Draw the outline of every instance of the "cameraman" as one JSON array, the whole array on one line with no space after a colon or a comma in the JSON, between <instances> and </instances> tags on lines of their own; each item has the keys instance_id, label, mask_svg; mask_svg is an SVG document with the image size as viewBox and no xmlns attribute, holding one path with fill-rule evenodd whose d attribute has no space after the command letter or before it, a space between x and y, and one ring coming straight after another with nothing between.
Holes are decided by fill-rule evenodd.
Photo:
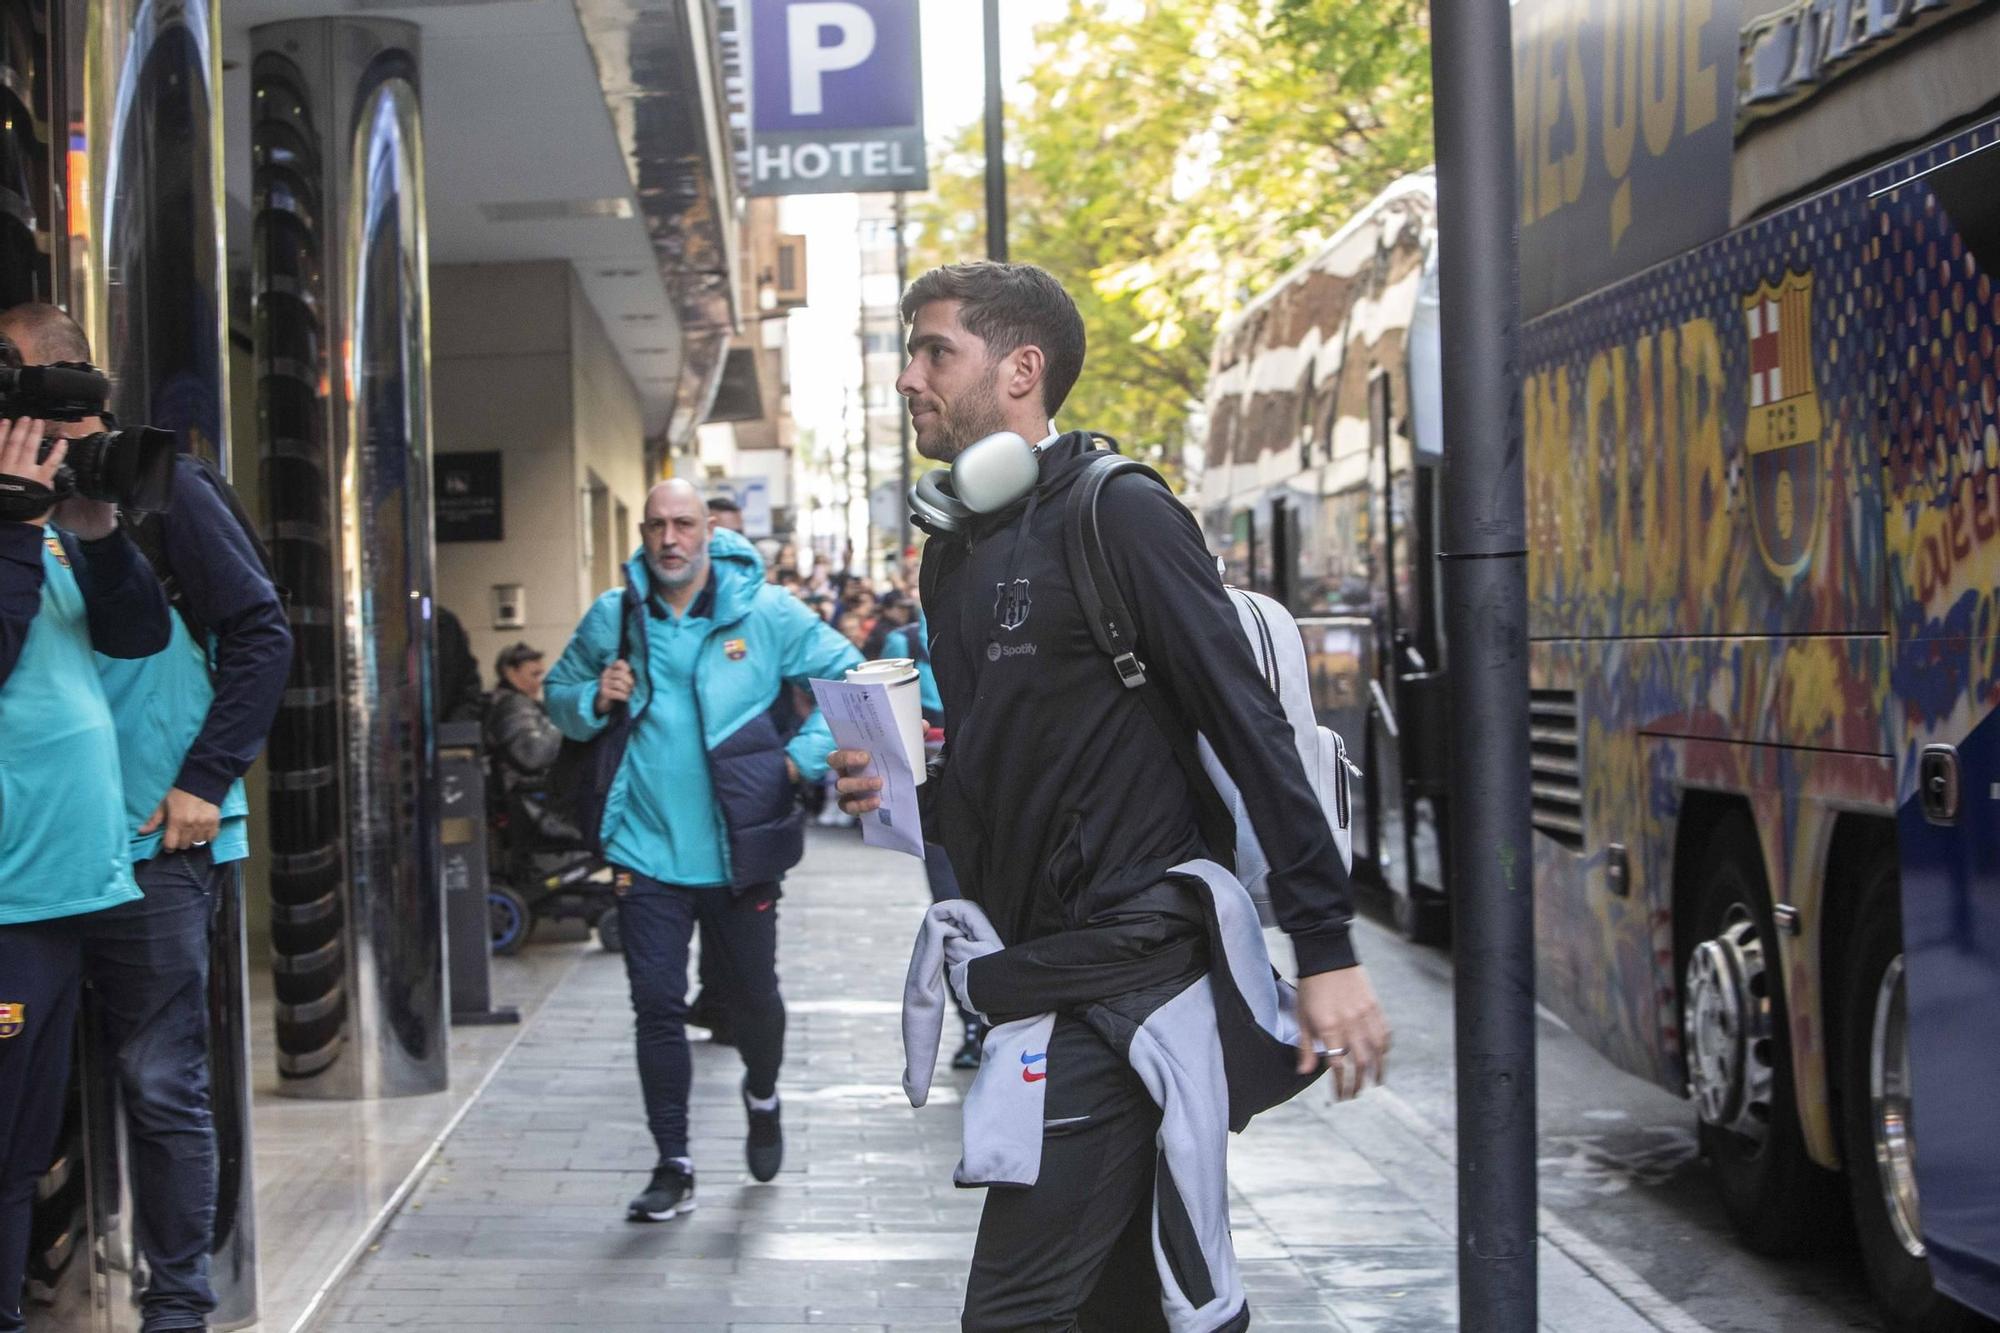
<instances>
[{"instance_id":1,"label":"cameraman","mask_svg":"<svg viewBox=\"0 0 2000 1333\"><path fill-rule=\"evenodd\" d=\"M275 718L290 669L293 639L261 554L216 473L194 455L180 454L168 509L135 521L133 530L177 610L162 649L137 660L96 660L119 743L129 855L142 899L80 919L84 975L99 997L126 1111L137 1232L150 1280L142 1299L143 1333L204 1328L215 1301L207 1276L218 1178L209 1092L207 987L211 924L222 895L237 893L235 863L248 857L247 802L242 782ZM89 360L88 340L64 311L31 304L0 314L0 333L13 339L28 364ZM96 418L62 427L69 436L104 428Z\"/></svg>"},{"instance_id":2,"label":"cameraman","mask_svg":"<svg viewBox=\"0 0 2000 1333\"><path fill-rule=\"evenodd\" d=\"M92 651L128 658L157 653L167 644L169 611L160 584L119 526L114 506L74 497L55 507L50 492L69 446L59 441L38 461L48 424L29 417L0 422L0 737L0 974L0 1331L25 1328L21 1304L35 1186L50 1165L66 1102L86 915L139 898L130 867L114 724Z\"/></svg>"}]
</instances>

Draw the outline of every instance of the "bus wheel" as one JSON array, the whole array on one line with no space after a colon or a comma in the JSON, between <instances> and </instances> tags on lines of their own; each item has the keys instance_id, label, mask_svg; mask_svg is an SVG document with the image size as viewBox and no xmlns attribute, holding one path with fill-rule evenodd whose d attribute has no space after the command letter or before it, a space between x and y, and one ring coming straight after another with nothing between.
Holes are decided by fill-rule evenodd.
<instances>
[{"instance_id":1,"label":"bus wheel","mask_svg":"<svg viewBox=\"0 0 2000 1333\"><path fill-rule=\"evenodd\" d=\"M1747 1246L1767 1254L1798 1253L1832 1240L1825 1218L1839 1217L1839 1176L1816 1165L1807 1154L1796 1110L1787 1017L1761 851L1747 816L1729 815L1712 830L1698 873L1691 937L1695 944L1686 962L1682 998L1689 1091L1700 1115L1699 1140L1713 1168L1727 1216Z\"/></svg>"},{"instance_id":2,"label":"bus wheel","mask_svg":"<svg viewBox=\"0 0 2000 1333\"><path fill-rule=\"evenodd\" d=\"M596 919L595 926L600 946L607 953L618 954L623 952L621 920L615 906L606 910Z\"/></svg>"},{"instance_id":3,"label":"bus wheel","mask_svg":"<svg viewBox=\"0 0 2000 1333\"><path fill-rule=\"evenodd\" d=\"M1885 855L1872 864L1863 878L1842 972L1841 1041L1841 1132L1854 1220L1866 1271L1880 1308L1893 1329L1913 1333L1968 1333L1993 1326L1934 1290L1920 1228L1911 1113L1911 1088L1897 874L1894 859Z\"/></svg>"}]
</instances>

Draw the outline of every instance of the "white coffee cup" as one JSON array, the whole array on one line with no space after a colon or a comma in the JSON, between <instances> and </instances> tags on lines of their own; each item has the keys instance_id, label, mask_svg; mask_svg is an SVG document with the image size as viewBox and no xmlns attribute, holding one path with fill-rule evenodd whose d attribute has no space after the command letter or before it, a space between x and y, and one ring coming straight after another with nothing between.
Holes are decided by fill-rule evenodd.
<instances>
[{"instance_id":1,"label":"white coffee cup","mask_svg":"<svg viewBox=\"0 0 2000 1333\"><path fill-rule=\"evenodd\" d=\"M886 690L902 737L906 756L916 784L922 784L926 777L925 727L922 710L920 677L913 658L875 659L849 669L844 677L849 683L880 686Z\"/></svg>"}]
</instances>

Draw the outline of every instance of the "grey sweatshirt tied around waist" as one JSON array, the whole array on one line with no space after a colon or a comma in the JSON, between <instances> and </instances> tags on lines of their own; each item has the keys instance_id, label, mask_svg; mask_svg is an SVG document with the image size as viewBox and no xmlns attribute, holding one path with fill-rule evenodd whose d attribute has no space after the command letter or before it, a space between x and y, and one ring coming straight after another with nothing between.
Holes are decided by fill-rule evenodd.
<instances>
[{"instance_id":1,"label":"grey sweatshirt tied around waist","mask_svg":"<svg viewBox=\"0 0 2000 1333\"><path fill-rule=\"evenodd\" d=\"M1199 886L1209 931L1210 967L1182 988L1144 1012L1134 1012L1128 997L1108 995L1077 1013L1125 1057L1162 1111L1154 1214L1155 1248L1165 1317L1175 1333L1209 1333L1241 1326L1247 1306L1228 1227L1227 1134L1258 1112L1293 1096L1317 1077L1296 1074L1296 991L1273 970L1253 901L1235 877L1215 862L1198 859L1169 872ZM984 1045L984 1061L963 1102L963 1156L953 1176L959 1186L1030 1186L1040 1174L1045 1084L1063 1073L1046 1065L1054 1011L993 1026ZM1003 947L984 913L972 902L951 899L930 909L917 936L904 996L905 1089L914 1107L925 1105L938 1052L947 988L973 1013L968 976L973 961L1000 953Z\"/></svg>"}]
</instances>

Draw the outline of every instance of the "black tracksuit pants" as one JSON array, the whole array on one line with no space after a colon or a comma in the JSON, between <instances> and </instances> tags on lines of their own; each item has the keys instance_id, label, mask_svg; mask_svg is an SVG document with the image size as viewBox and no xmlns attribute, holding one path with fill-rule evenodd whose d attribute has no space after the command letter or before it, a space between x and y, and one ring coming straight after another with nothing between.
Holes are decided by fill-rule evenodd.
<instances>
[{"instance_id":1,"label":"black tracksuit pants","mask_svg":"<svg viewBox=\"0 0 2000 1333\"><path fill-rule=\"evenodd\" d=\"M771 883L733 892L729 888L668 885L636 873L619 872L631 882L620 889L617 902L636 1026L637 1059L649 1126L661 1159L688 1156L688 1104L692 1070L686 1034L689 942L698 919L707 944L715 946L725 1000L735 1028L736 1045L744 1063L746 1090L759 1098L773 1096L783 1053L785 1016L775 965L779 884Z\"/></svg>"},{"instance_id":2,"label":"black tracksuit pants","mask_svg":"<svg viewBox=\"0 0 2000 1333\"><path fill-rule=\"evenodd\" d=\"M1058 1017L1050 1041L1042 1163L1033 1187L990 1187L976 1242L962 1325L966 1333L1019 1330L1037 1333L1163 1333L1167 1326L1160 1308L1161 1289L1152 1248L1152 1207L1160 1111L1127 1061L1084 1022L1066 1015Z\"/></svg>"}]
</instances>

